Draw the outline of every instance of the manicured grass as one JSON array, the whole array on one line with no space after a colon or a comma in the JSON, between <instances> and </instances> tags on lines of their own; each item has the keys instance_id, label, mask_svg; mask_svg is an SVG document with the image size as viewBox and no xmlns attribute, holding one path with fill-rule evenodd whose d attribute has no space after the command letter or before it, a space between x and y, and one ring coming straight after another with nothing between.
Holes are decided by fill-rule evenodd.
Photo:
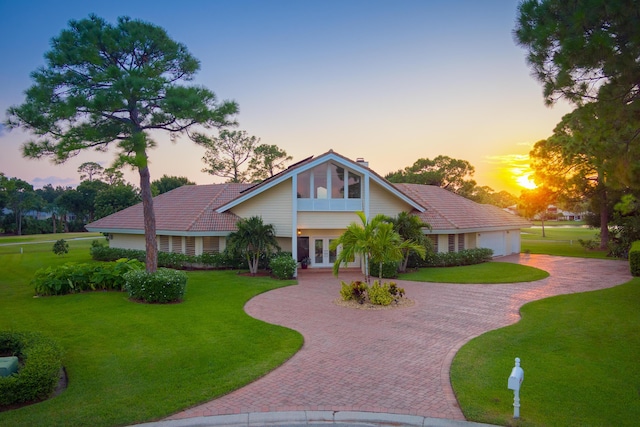
<instances>
[{"instance_id":1,"label":"manicured grass","mask_svg":"<svg viewBox=\"0 0 640 427\"><path fill-rule=\"evenodd\" d=\"M585 250L578 241L578 239L587 240L596 240L599 231L591 228L564 226L549 227L545 222L545 237L542 237L542 228L525 228L521 230L521 251L537 254L545 254L563 256L590 258L599 258L603 259L607 258L607 251L593 250Z\"/></svg>"},{"instance_id":2,"label":"manicured grass","mask_svg":"<svg viewBox=\"0 0 640 427\"><path fill-rule=\"evenodd\" d=\"M640 279L636 278L626 284L610 289L579 294L559 296L527 304L521 309L522 318L520 322L505 328L489 332L472 340L459 351L453 362L451 372L452 384L466 418L473 421L501 425L532 426L636 426L640 417L640 370L637 365L640 352ZM513 392L507 389L507 380L516 357L520 357L525 376L520 393L521 403L519 422L513 420Z\"/></svg>"},{"instance_id":3,"label":"manicured grass","mask_svg":"<svg viewBox=\"0 0 640 427\"><path fill-rule=\"evenodd\" d=\"M107 426L124 425L159 419L173 413L232 391L261 376L283 363L301 347L303 340L298 332L253 319L244 313L243 306L251 297L274 288L291 285L295 282L239 276L236 272L190 272L185 299L181 304L152 305L129 302L125 293L101 292L52 297L34 298L33 288L29 283L36 268L68 262L91 262L88 252L91 240L70 240L70 253L64 257L57 256L51 251L52 243L25 245L23 253L0 253L0 329L32 330L39 331L59 342L65 350L64 361L69 380L68 389L55 398L33 405L10 411L0 412L0 425L23 426Z\"/></svg>"},{"instance_id":4,"label":"manicured grass","mask_svg":"<svg viewBox=\"0 0 640 427\"><path fill-rule=\"evenodd\" d=\"M550 276L547 272L533 267L510 263L498 262L489 262L475 265L456 267L422 268L417 271L400 275L401 279L406 280L443 283L458 283L463 284L467 283L484 284L510 283L536 281Z\"/></svg>"}]
</instances>

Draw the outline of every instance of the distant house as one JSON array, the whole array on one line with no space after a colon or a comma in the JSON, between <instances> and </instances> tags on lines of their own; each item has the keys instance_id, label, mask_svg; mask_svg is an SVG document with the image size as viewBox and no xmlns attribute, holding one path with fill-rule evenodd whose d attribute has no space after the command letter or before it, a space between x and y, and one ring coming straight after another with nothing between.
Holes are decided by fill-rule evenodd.
<instances>
[{"instance_id":1,"label":"distant house","mask_svg":"<svg viewBox=\"0 0 640 427\"><path fill-rule=\"evenodd\" d=\"M423 230L433 241L438 252L448 252L481 247L492 249L495 256L518 253L520 249L520 228L527 227L530 223L495 206L479 204L438 187L415 184L392 184L370 169L362 158L354 161L331 151L317 157L310 157L291 166L275 176L257 184L219 184L183 186L154 198L158 247L160 251L197 255L206 252L216 252L225 250L227 236L236 229L235 223L241 218L261 216L265 223L274 225L278 240L283 250L292 252L297 261L309 255L312 267L331 267L338 253L330 249L331 242L343 233L350 223L360 221L354 212L361 211L369 218L381 213L393 217L404 211L413 213L432 226L432 230ZM86 225L89 231L107 233L111 247L145 249L142 203L138 204ZM360 266L360 259L355 259L351 266Z\"/></svg>"}]
</instances>

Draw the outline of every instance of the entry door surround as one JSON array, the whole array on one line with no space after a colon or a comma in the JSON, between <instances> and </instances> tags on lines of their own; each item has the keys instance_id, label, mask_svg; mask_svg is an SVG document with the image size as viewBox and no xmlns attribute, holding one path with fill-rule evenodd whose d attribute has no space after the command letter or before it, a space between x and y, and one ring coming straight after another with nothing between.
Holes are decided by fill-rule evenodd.
<instances>
[{"instance_id":1,"label":"entry door surround","mask_svg":"<svg viewBox=\"0 0 640 427\"><path fill-rule=\"evenodd\" d=\"M311 256L312 264L310 265L317 267L328 267L333 266L337 256L337 249L331 250L330 245L337 237L316 236L312 238Z\"/></svg>"}]
</instances>

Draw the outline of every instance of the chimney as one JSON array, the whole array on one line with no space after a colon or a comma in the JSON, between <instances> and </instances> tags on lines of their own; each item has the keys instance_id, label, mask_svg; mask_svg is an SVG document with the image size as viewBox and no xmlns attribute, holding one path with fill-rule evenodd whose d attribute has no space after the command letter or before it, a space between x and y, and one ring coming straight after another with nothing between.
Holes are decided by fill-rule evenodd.
<instances>
[{"instance_id":1,"label":"chimney","mask_svg":"<svg viewBox=\"0 0 640 427\"><path fill-rule=\"evenodd\" d=\"M356 163L357 163L361 166L369 168L369 164L364 158L360 157L356 159Z\"/></svg>"}]
</instances>

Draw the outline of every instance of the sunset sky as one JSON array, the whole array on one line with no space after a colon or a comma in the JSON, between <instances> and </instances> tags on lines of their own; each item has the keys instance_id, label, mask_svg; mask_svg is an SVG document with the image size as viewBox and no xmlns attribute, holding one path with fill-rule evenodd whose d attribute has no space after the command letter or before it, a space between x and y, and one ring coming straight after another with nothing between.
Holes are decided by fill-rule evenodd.
<instances>
[{"instance_id":1,"label":"sunset sky","mask_svg":"<svg viewBox=\"0 0 640 427\"><path fill-rule=\"evenodd\" d=\"M545 108L540 85L531 76L525 60L526 52L515 44L513 36L518 0L426 1L287 0L147 1L19 1L0 0L0 121L5 121L7 107L24 102L24 92L31 84L29 74L44 63L43 55L49 48L50 39L66 28L69 20L86 18L92 12L114 24L119 15L144 20L165 28L174 40L184 43L202 65L194 83L208 87L222 99L232 99L240 103L239 128L260 138L262 143L275 144L297 160L332 150L352 159L362 157L381 175L409 166L419 158L433 158L441 154L468 161L477 169L474 178L480 184L519 195L521 188L516 181L527 171L527 154L535 142L550 136L554 127L571 108L565 104ZM6 176L22 178L37 187L47 184L76 186L79 182L78 165L89 160L109 166L115 151L105 154L87 152L59 166L47 160L23 160L19 147L29 136L21 131L0 128L0 169ZM223 180L201 172L204 150L184 137L174 144L165 135L156 137L158 147L150 151L152 180L167 175L185 176L201 185ZM127 170L125 178L138 186L138 175Z\"/></svg>"}]
</instances>

